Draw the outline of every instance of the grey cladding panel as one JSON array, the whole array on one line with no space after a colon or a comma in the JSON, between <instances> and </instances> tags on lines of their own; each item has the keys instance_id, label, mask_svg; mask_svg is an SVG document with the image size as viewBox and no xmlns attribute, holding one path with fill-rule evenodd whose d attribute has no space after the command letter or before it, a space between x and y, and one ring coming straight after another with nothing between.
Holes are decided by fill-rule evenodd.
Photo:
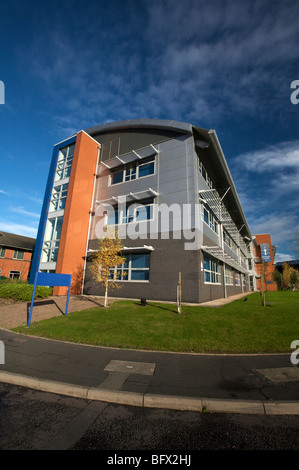
<instances>
[{"instance_id":1,"label":"grey cladding panel","mask_svg":"<svg viewBox=\"0 0 299 470\"><path fill-rule=\"evenodd\" d=\"M171 131L154 129L134 129L130 130L125 130L106 133L93 136L93 137L102 144L102 162L117 155L121 155L132 151L133 150L137 150L152 144L157 144L180 135L179 133Z\"/></svg>"}]
</instances>

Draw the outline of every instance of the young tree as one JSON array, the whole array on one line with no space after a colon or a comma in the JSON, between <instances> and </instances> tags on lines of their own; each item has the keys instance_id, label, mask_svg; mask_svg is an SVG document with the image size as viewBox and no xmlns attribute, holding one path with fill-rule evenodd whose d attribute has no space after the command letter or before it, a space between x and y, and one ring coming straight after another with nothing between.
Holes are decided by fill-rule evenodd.
<instances>
[{"instance_id":1,"label":"young tree","mask_svg":"<svg viewBox=\"0 0 299 470\"><path fill-rule=\"evenodd\" d=\"M276 282L278 289L283 289L282 279L282 275L278 270L274 270L272 275L272 279L275 283Z\"/></svg>"},{"instance_id":2,"label":"young tree","mask_svg":"<svg viewBox=\"0 0 299 470\"><path fill-rule=\"evenodd\" d=\"M293 242L292 243L292 249L296 259L299 259L299 228L297 227L295 231L295 238Z\"/></svg>"},{"instance_id":3,"label":"young tree","mask_svg":"<svg viewBox=\"0 0 299 470\"><path fill-rule=\"evenodd\" d=\"M283 282L283 287L287 289L289 288L290 284L290 266L287 262L283 263L283 270L282 274Z\"/></svg>"},{"instance_id":4,"label":"young tree","mask_svg":"<svg viewBox=\"0 0 299 470\"><path fill-rule=\"evenodd\" d=\"M262 261L261 272L261 286L262 302L262 306L264 306L266 305L265 298L265 293L268 289L268 274L269 276L268 269L269 264L268 262Z\"/></svg>"},{"instance_id":5,"label":"young tree","mask_svg":"<svg viewBox=\"0 0 299 470\"><path fill-rule=\"evenodd\" d=\"M99 239L99 248L93 255L93 261L90 269L96 282L97 282L103 286L105 290L104 307L107 307L108 301L108 287L111 288L120 287L115 281L115 278L111 278L112 269L115 267L120 265L125 262L125 257L121 256L121 252L123 245L116 232L112 235L107 234L103 239Z\"/></svg>"},{"instance_id":6,"label":"young tree","mask_svg":"<svg viewBox=\"0 0 299 470\"><path fill-rule=\"evenodd\" d=\"M290 273L290 286L294 291L297 286L298 286L299 280L299 272L293 268L291 266Z\"/></svg>"}]
</instances>

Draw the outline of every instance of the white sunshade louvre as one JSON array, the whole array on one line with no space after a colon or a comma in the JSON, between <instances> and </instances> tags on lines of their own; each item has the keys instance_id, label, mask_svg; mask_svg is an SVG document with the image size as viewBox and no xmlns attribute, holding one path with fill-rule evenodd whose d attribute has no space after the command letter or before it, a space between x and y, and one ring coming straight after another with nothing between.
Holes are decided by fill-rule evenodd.
<instances>
[{"instance_id":1,"label":"white sunshade louvre","mask_svg":"<svg viewBox=\"0 0 299 470\"><path fill-rule=\"evenodd\" d=\"M153 251L154 251L154 248L152 246L144 245L142 246L132 247L128 247L124 246L121 250L121 251L128 252L134 251L136 252ZM88 253L96 252L99 250L89 248L87 251L88 251Z\"/></svg>"},{"instance_id":2,"label":"white sunshade louvre","mask_svg":"<svg viewBox=\"0 0 299 470\"><path fill-rule=\"evenodd\" d=\"M154 251L154 248L152 246L144 245L143 246L137 247L124 247L123 246L122 251L127 252L135 251L136 252L153 251Z\"/></svg>"},{"instance_id":3,"label":"white sunshade louvre","mask_svg":"<svg viewBox=\"0 0 299 470\"><path fill-rule=\"evenodd\" d=\"M120 156L116 156L108 160L100 162L102 164L108 168L111 169L117 168L119 166L131 163L148 157L153 156L158 153L157 149L153 148L155 147L151 145L148 146L141 149L124 154Z\"/></svg>"},{"instance_id":4,"label":"white sunshade louvre","mask_svg":"<svg viewBox=\"0 0 299 470\"><path fill-rule=\"evenodd\" d=\"M135 192L131 192L125 195L113 196L108 199L107 199L100 201L96 201L97 204L99 204L106 205L104 204L114 205L118 202L126 201L127 202L132 202L140 200L142 200L153 197L155 197L159 194L154 190L148 187L148 189L141 191Z\"/></svg>"},{"instance_id":5,"label":"white sunshade louvre","mask_svg":"<svg viewBox=\"0 0 299 470\"><path fill-rule=\"evenodd\" d=\"M238 271L244 273L244 274L248 272L244 267L239 264L236 260L223 251L221 247L215 246L202 246L201 249L208 254L209 254L214 257L228 265L234 268Z\"/></svg>"},{"instance_id":6,"label":"white sunshade louvre","mask_svg":"<svg viewBox=\"0 0 299 470\"><path fill-rule=\"evenodd\" d=\"M240 231L244 225L238 231L238 229L231 217L223 202L223 198L224 198L229 188L221 199L220 197L215 189L210 189L208 190L199 190L199 201L202 202L207 203L215 215L218 220L223 226L231 236L236 243L240 245L245 253L247 249L242 237L240 235Z\"/></svg>"}]
</instances>

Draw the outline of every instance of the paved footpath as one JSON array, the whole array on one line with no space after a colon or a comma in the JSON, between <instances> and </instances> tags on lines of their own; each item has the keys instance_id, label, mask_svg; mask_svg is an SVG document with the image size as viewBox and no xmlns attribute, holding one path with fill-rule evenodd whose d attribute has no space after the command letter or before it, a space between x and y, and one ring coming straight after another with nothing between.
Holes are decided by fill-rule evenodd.
<instances>
[{"instance_id":1,"label":"paved footpath","mask_svg":"<svg viewBox=\"0 0 299 470\"><path fill-rule=\"evenodd\" d=\"M125 350L82 345L28 336L14 333L9 329L27 322L28 307L26 303L0 305L0 337L5 353L4 364L0 364L0 381L45 391L93 400L144 407L184 410L257 414L299 414L299 367L292 364L290 354L256 355L231 355L183 354L148 351ZM65 297L60 297L37 302L33 308L32 321L62 314L65 310ZM79 296L70 298L69 312L85 309L101 304L101 299L97 298L89 299Z\"/></svg>"}]
</instances>

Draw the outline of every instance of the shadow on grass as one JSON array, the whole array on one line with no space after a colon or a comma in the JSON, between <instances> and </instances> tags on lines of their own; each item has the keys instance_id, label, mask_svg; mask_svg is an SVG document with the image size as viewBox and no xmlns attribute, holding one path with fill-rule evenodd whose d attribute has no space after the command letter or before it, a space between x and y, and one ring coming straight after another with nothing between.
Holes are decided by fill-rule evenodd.
<instances>
[{"instance_id":1,"label":"shadow on grass","mask_svg":"<svg viewBox=\"0 0 299 470\"><path fill-rule=\"evenodd\" d=\"M55 305L62 315L65 315L65 312L63 312L59 305L53 300L51 299L52 300L47 299L49 300L45 300L35 301L33 303L33 307L48 305ZM27 323L29 319L29 318L31 302L27 302Z\"/></svg>"},{"instance_id":2,"label":"shadow on grass","mask_svg":"<svg viewBox=\"0 0 299 470\"><path fill-rule=\"evenodd\" d=\"M147 303L143 304L140 302L136 302L133 304L146 308L147 306L152 307L154 307L158 309L164 310L172 314L174 314L180 316L184 315L188 315L190 314L185 312L179 313L172 304L168 304L169 306L169 308L160 304L145 302Z\"/></svg>"}]
</instances>

